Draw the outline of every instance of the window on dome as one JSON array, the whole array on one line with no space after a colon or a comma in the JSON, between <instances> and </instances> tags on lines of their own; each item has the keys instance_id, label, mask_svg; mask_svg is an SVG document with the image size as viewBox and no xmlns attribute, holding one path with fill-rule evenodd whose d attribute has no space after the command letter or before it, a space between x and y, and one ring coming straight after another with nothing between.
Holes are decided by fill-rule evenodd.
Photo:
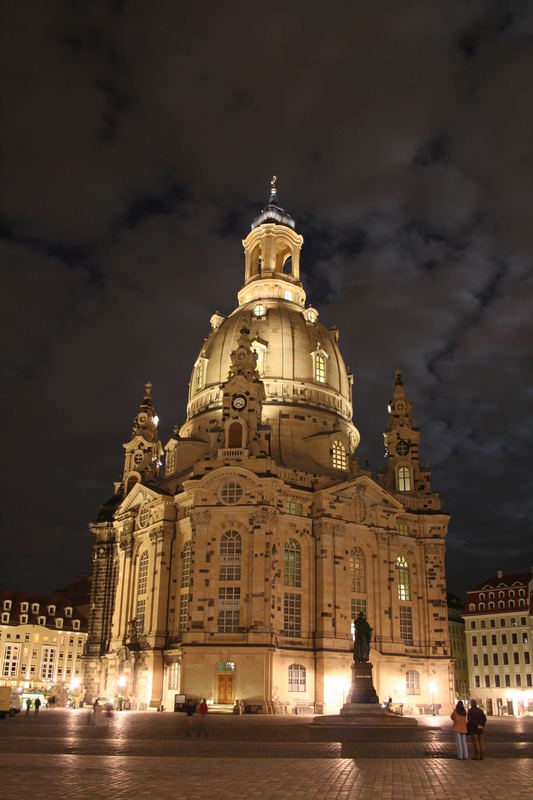
<instances>
[{"instance_id":1,"label":"window on dome","mask_svg":"<svg viewBox=\"0 0 533 800\"><path fill-rule=\"evenodd\" d=\"M411 491L411 476L409 468L404 466L400 466L398 470L397 477L397 491L404 492Z\"/></svg>"},{"instance_id":2,"label":"window on dome","mask_svg":"<svg viewBox=\"0 0 533 800\"><path fill-rule=\"evenodd\" d=\"M306 313L306 317L308 322L312 324L316 323L317 319L317 313L314 308L309 308Z\"/></svg>"},{"instance_id":3,"label":"window on dome","mask_svg":"<svg viewBox=\"0 0 533 800\"><path fill-rule=\"evenodd\" d=\"M254 307L253 312L254 316L259 319L264 318L266 315L266 308L263 304L259 303Z\"/></svg>"},{"instance_id":4,"label":"window on dome","mask_svg":"<svg viewBox=\"0 0 533 800\"><path fill-rule=\"evenodd\" d=\"M336 469L345 470L347 469L347 457L346 450L343 444L338 441L334 441L333 444L331 453L332 455L332 467Z\"/></svg>"},{"instance_id":5,"label":"window on dome","mask_svg":"<svg viewBox=\"0 0 533 800\"><path fill-rule=\"evenodd\" d=\"M326 360L324 355L320 353L315 354L315 365L314 376L316 381L321 383L325 383L326 379Z\"/></svg>"},{"instance_id":6,"label":"window on dome","mask_svg":"<svg viewBox=\"0 0 533 800\"><path fill-rule=\"evenodd\" d=\"M288 290L285 290L284 293L284 298L285 300L292 301L292 292Z\"/></svg>"}]
</instances>

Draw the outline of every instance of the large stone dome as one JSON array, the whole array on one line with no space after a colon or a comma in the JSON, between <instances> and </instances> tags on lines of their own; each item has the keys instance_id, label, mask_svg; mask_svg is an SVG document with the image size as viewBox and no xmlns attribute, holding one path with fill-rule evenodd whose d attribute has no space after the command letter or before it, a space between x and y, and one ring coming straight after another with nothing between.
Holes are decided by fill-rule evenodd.
<instances>
[{"instance_id":1,"label":"large stone dome","mask_svg":"<svg viewBox=\"0 0 533 800\"><path fill-rule=\"evenodd\" d=\"M305 307L306 295L299 278L300 253L303 238L293 230L293 220L276 205L268 205L252 224L252 230L243 242L245 257L245 282L238 294L239 306L226 318L217 312L211 318L211 330L195 362L190 383L187 421L180 431L180 436L204 438L208 430L206 414L212 419L222 408L223 384L227 381L233 352L243 329L247 330L253 349L257 354L257 367L264 384L263 420L272 426L273 453L282 463L301 466L309 455L308 469L316 469L317 462L328 468L333 440L342 442L348 453L353 453L359 442L359 434L352 422L352 375L348 372L338 345L338 330L323 325L315 308ZM285 446L278 445L283 437Z\"/></svg>"}]
</instances>

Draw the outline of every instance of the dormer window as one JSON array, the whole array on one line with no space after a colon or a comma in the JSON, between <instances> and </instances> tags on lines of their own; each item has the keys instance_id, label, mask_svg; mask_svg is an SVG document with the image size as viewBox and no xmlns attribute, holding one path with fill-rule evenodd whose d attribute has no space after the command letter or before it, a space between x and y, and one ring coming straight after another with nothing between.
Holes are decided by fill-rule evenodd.
<instances>
[{"instance_id":1,"label":"dormer window","mask_svg":"<svg viewBox=\"0 0 533 800\"><path fill-rule=\"evenodd\" d=\"M485 599L485 595L483 592L479 594L479 598L480 600L484 600Z\"/></svg>"},{"instance_id":2,"label":"dormer window","mask_svg":"<svg viewBox=\"0 0 533 800\"><path fill-rule=\"evenodd\" d=\"M304 316L307 322L311 324L315 324L316 323L318 318L318 314L317 310L312 307L310 307L304 312Z\"/></svg>"},{"instance_id":3,"label":"dormer window","mask_svg":"<svg viewBox=\"0 0 533 800\"><path fill-rule=\"evenodd\" d=\"M194 381L195 391L199 391L204 388L206 384L206 380L208 359L204 357L200 357L197 361L195 365Z\"/></svg>"},{"instance_id":4,"label":"dormer window","mask_svg":"<svg viewBox=\"0 0 533 800\"><path fill-rule=\"evenodd\" d=\"M80 626L80 621L78 620L73 620L73 629L75 630L79 630Z\"/></svg>"},{"instance_id":5,"label":"dormer window","mask_svg":"<svg viewBox=\"0 0 533 800\"><path fill-rule=\"evenodd\" d=\"M38 614L39 610L39 604L37 603L32 603L31 609L33 614Z\"/></svg>"},{"instance_id":6,"label":"dormer window","mask_svg":"<svg viewBox=\"0 0 533 800\"><path fill-rule=\"evenodd\" d=\"M12 601L10 600L5 600L3 605L4 609L5 610L9 610L11 609Z\"/></svg>"},{"instance_id":7,"label":"dormer window","mask_svg":"<svg viewBox=\"0 0 533 800\"><path fill-rule=\"evenodd\" d=\"M326 383L327 375L327 362L328 354L321 348L320 343L317 343L317 349L311 354L313 361L313 379L319 383Z\"/></svg>"},{"instance_id":8,"label":"dormer window","mask_svg":"<svg viewBox=\"0 0 533 800\"><path fill-rule=\"evenodd\" d=\"M54 617L56 608L55 605L49 605L48 608L48 614Z\"/></svg>"},{"instance_id":9,"label":"dormer window","mask_svg":"<svg viewBox=\"0 0 533 800\"><path fill-rule=\"evenodd\" d=\"M46 617L44 616L38 616L37 621L38 625L43 625L43 627L46 623Z\"/></svg>"},{"instance_id":10,"label":"dormer window","mask_svg":"<svg viewBox=\"0 0 533 800\"><path fill-rule=\"evenodd\" d=\"M56 628L61 629L63 626L63 619L61 618L56 618L55 623L56 621Z\"/></svg>"},{"instance_id":11,"label":"dormer window","mask_svg":"<svg viewBox=\"0 0 533 800\"><path fill-rule=\"evenodd\" d=\"M28 620L28 618L27 614L20 614L20 624L26 624Z\"/></svg>"},{"instance_id":12,"label":"dormer window","mask_svg":"<svg viewBox=\"0 0 533 800\"><path fill-rule=\"evenodd\" d=\"M9 612L3 612L2 615L2 623L9 623L9 619L10 617Z\"/></svg>"},{"instance_id":13,"label":"dormer window","mask_svg":"<svg viewBox=\"0 0 533 800\"><path fill-rule=\"evenodd\" d=\"M66 607L64 610L66 618L67 617L71 617L72 615L72 607Z\"/></svg>"},{"instance_id":14,"label":"dormer window","mask_svg":"<svg viewBox=\"0 0 533 800\"><path fill-rule=\"evenodd\" d=\"M27 612L28 610L28 603L29 602L25 601L20 604L20 608L21 612Z\"/></svg>"},{"instance_id":15,"label":"dormer window","mask_svg":"<svg viewBox=\"0 0 533 800\"><path fill-rule=\"evenodd\" d=\"M266 307L261 303L257 303L253 310L253 315L258 319L262 319L266 317Z\"/></svg>"}]
</instances>

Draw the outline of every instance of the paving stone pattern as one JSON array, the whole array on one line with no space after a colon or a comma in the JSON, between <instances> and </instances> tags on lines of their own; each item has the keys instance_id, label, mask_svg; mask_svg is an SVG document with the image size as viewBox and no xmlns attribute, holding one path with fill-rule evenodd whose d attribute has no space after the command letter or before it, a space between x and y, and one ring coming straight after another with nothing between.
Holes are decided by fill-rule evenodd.
<instances>
[{"instance_id":1,"label":"paving stone pattern","mask_svg":"<svg viewBox=\"0 0 533 800\"><path fill-rule=\"evenodd\" d=\"M315 800L382 800L446 800L483 800L533 798L533 718L489 720L486 737L487 757L484 762L456 760L450 721L442 718L425 718L415 730L369 730L313 727L311 718L209 716L205 722L194 716L191 728L183 714L116 713L111 720L100 714L95 724L89 711L42 710L38 716L21 716L0 722L0 770L3 798L97 798L161 798L225 800L245 798Z\"/></svg>"}]
</instances>

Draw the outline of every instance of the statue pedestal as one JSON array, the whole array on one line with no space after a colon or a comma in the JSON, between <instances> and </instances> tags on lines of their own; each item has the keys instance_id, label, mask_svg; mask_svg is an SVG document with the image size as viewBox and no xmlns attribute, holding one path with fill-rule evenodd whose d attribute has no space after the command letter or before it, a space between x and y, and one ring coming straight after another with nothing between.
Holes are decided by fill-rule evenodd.
<instances>
[{"instance_id":1,"label":"statue pedestal","mask_svg":"<svg viewBox=\"0 0 533 800\"><path fill-rule=\"evenodd\" d=\"M364 728L399 727L417 727L417 721L413 718L401 717L381 708L373 683L372 674L373 666L370 662L358 663L354 661L352 665L352 684L345 703L341 709L339 715L317 717L313 719L314 724L340 727L353 726Z\"/></svg>"},{"instance_id":2,"label":"statue pedestal","mask_svg":"<svg viewBox=\"0 0 533 800\"><path fill-rule=\"evenodd\" d=\"M373 683L372 673L373 669L373 665L369 662L363 663L357 663L354 661L352 665L352 683L344 706L340 713L350 713L343 710L354 704L378 704L379 702Z\"/></svg>"}]
</instances>

